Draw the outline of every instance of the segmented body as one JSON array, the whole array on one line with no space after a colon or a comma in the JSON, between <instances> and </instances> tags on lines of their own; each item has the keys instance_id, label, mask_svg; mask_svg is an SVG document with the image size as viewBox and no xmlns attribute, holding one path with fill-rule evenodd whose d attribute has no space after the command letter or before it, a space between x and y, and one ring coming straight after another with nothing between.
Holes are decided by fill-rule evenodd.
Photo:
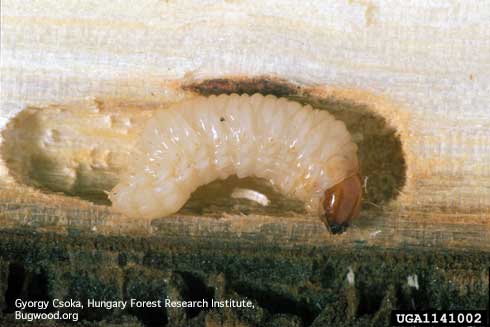
<instances>
[{"instance_id":1,"label":"segmented body","mask_svg":"<svg viewBox=\"0 0 490 327\"><path fill-rule=\"evenodd\" d=\"M185 203L196 188L219 178L224 179L234 174L241 178L253 176L266 179L283 194L303 200L309 212L322 212L325 193L329 188L358 173L357 148L343 122L337 120L325 110L317 110L283 98L258 94L251 96L234 94L207 97L197 97L174 105L169 108L157 111L148 122L131 155L128 169L109 196L115 209L130 216L148 218L162 217L178 211Z\"/></svg>"}]
</instances>

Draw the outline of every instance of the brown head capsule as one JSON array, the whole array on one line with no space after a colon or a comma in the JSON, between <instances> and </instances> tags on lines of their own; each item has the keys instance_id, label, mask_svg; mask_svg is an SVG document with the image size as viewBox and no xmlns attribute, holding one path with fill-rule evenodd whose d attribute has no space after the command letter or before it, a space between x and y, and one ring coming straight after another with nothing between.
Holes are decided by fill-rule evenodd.
<instances>
[{"instance_id":1,"label":"brown head capsule","mask_svg":"<svg viewBox=\"0 0 490 327\"><path fill-rule=\"evenodd\" d=\"M357 174L348 178L328 189L325 193L325 199L323 205L325 212L323 219L326 225L333 234L342 233L348 226L351 220L355 218L359 215L362 193L362 187L359 174Z\"/></svg>"},{"instance_id":2,"label":"brown head capsule","mask_svg":"<svg viewBox=\"0 0 490 327\"><path fill-rule=\"evenodd\" d=\"M127 168L120 176L119 182L111 192L109 196L115 210L135 218L155 219L173 214L181 209L196 189L217 179L224 179L235 174L238 178L259 177L270 182L280 193L304 201L307 212L318 213L322 205L320 199L328 185L347 177L358 171L357 147L345 125L325 110L318 110L306 105L269 95L223 95L218 96L196 97L172 105L168 108L156 111L143 129L131 153ZM350 203L350 191L356 187L343 187L350 183L348 178L339 189L341 201L339 207L334 200L335 216L342 216L344 201Z\"/></svg>"}]
</instances>

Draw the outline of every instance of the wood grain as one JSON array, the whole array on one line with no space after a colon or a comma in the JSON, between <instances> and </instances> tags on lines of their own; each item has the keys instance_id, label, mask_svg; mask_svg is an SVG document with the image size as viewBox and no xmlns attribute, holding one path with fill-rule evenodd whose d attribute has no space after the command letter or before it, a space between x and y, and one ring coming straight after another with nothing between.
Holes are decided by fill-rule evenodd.
<instances>
[{"instance_id":1,"label":"wood grain","mask_svg":"<svg viewBox=\"0 0 490 327\"><path fill-rule=\"evenodd\" d=\"M248 84L263 92L280 93L298 100L337 108L337 114L347 120L368 113L382 118L398 138L406 167L400 189L390 197L374 199L373 205L366 203L364 218L348 236L334 240L307 217L281 219L268 217L176 217L150 225L146 222L130 222L112 213L108 207L94 205L85 201L24 188L13 179L5 163L0 164L0 216L2 229L20 224L36 226L43 229L96 228L97 232L129 233L134 230L201 237L235 237L239 235L253 235L283 242L373 242L384 237L380 244L399 246L403 244L488 247L490 220L490 31L490 3L480 1L421 3L398 1L312 1L307 5L292 1L263 1L259 4L246 1L207 3L196 1L165 1L147 0L134 3L83 1L8 1L2 1L0 130L5 129L11 119L27 106L62 105L87 100L165 103L201 93L236 91ZM371 143L365 153L376 154L386 138L380 137L381 143ZM362 121L350 123L355 130L362 127ZM384 236L369 237L380 229ZM359 115L343 115L349 110ZM382 175L373 174L380 182Z\"/></svg>"}]
</instances>

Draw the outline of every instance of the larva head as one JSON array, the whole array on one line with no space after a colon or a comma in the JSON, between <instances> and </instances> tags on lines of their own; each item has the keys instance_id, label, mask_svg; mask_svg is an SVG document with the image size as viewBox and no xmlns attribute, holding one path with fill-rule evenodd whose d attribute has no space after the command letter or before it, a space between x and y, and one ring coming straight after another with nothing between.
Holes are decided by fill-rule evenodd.
<instances>
[{"instance_id":1,"label":"larva head","mask_svg":"<svg viewBox=\"0 0 490 327\"><path fill-rule=\"evenodd\" d=\"M350 221L359 215L362 193L362 188L359 174L357 174L348 178L328 189L325 193L325 197L323 205L325 212L323 219L330 231L334 234L342 233L350 223Z\"/></svg>"}]
</instances>

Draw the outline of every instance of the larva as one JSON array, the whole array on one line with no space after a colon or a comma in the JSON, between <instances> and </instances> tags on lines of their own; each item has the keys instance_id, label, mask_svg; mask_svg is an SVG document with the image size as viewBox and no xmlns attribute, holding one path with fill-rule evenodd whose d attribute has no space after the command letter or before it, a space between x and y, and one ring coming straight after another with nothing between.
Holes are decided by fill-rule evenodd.
<instances>
[{"instance_id":1,"label":"larva","mask_svg":"<svg viewBox=\"0 0 490 327\"><path fill-rule=\"evenodd\" d=\"M175 104L166 109L156 111L143 129L130 157L127 171L120 176L120 181L108 195L115 210L133 217L154 218L166 216L176 212L183 206L196 188L217 179L224 179L234 174L241 178L252 176L266 179L282 193L304 201L307 211L315 213L326 213L328 223L335 226L344 224L359 211L361 188L358 175L357 148L343 122L337 120L326 111L314 109L310 106L269 95L254 94L253 96L235 94L195 98Z\"/></svg>"}]
</instances>

